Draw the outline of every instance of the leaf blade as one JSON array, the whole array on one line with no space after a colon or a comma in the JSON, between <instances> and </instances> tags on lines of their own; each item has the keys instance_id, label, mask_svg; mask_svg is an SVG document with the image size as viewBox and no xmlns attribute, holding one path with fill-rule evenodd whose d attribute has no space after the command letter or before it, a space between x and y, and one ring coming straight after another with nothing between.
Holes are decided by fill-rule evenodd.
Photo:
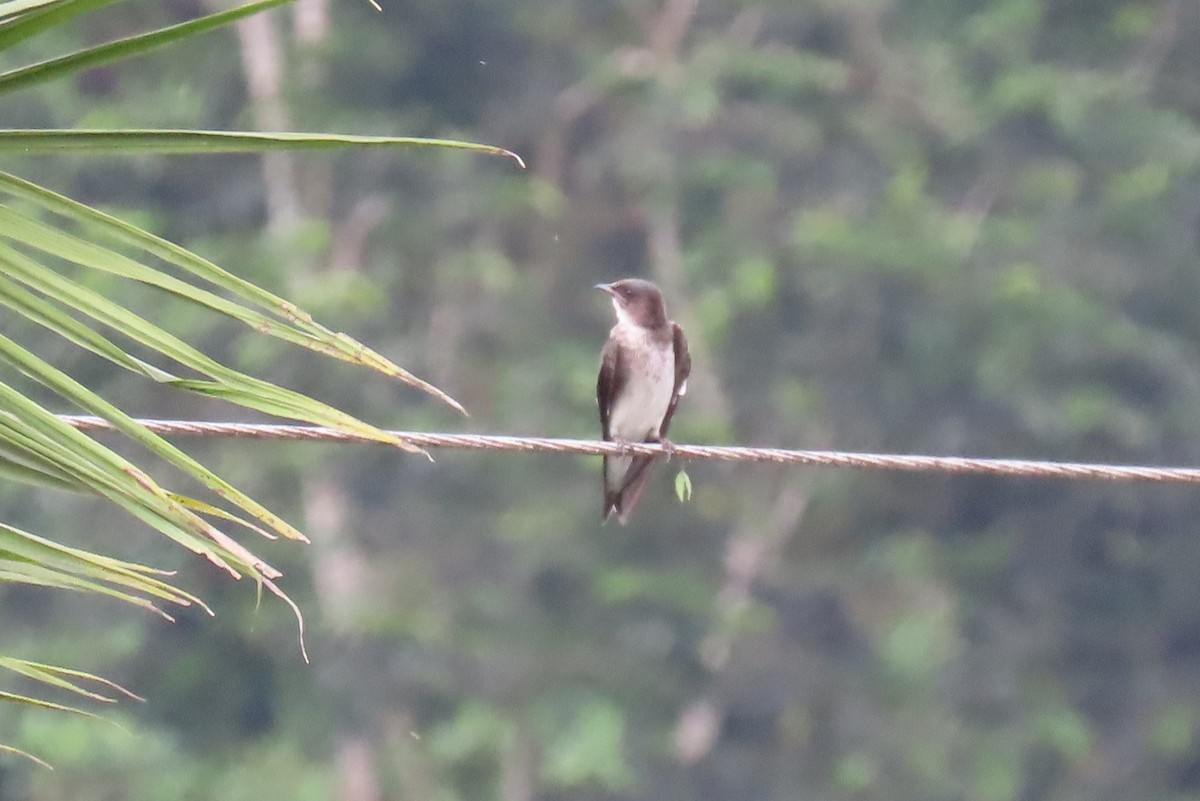
<instances>
[{"instance_id":1,"label":"leaf blade","mask_svg":"<svg viewBox=\"0 0 1200 801\"><path fill-rule=\"evenodd\" d=\"M470 151L512 159L524 169L524 162L516 153L500 146L452 139L301 132L266 132L187 129L0 129L0 150L16 150L26 154L60 154L67 152L138 154L154 153L176 155L258 153L275 150L337 150L351 148L427 147ZM4 76L0 75L0 91L3 91Z\"/></svg>"},{"instance_id":2,"label":"leaf blade","mask_svg":"<svg viewBox=\"0 0 1200 801\"><path fill-rule=\"evenodd\" d=\"M83 70L122 60L213 29L285 3L292 0L256 0L248 4L149 32L84 49L71 54L12 70L0 75L0 93L10 92L55 79L74 75Z\"/></svg>"}]
</instances>

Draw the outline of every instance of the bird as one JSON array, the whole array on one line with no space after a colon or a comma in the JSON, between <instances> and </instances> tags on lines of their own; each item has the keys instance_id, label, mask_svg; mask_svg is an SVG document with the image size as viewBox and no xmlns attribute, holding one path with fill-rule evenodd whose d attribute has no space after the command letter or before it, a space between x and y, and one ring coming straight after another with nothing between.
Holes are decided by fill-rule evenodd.
<instances>
[{"instance_id":1,"label":"bird","mask_svg":"<svg viewBox=\"0 0 1200 801\"><path fill-rule=\"evenodd\" d=\"M686 337L678 323L668 319L662 294L652 282L643 279L628 278L595 286L610 295L617 320L602 351L597 386L597 397L603 440L635 443L648 442L661 443L669 448L668 429L681 397L685 394L691 363ZM603 522L615 514L619 524L626 524L648 481L656 455L615 456L605 455L603 467Z\"/></svg>"}]
</instances>

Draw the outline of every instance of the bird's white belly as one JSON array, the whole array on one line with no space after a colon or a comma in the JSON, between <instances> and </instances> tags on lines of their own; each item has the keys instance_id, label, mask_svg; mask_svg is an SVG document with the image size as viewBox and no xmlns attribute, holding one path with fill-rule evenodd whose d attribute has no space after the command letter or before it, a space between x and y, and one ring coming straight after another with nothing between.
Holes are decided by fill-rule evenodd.
<instances>
[{"instance_id":1,"label":"bird's white belly","mask_svg":"<svg viewBox=\"0 0 1200 801\"><path fill-rule=\"evenodd\" d=\"M655 349L645 365L639 365L628 378L611 411L609 431L613 439L629 441L642 441L659 435L659 428L668 408L674 388L674 354L672 345L668 343Z\"/></svg>"}]
</instances>

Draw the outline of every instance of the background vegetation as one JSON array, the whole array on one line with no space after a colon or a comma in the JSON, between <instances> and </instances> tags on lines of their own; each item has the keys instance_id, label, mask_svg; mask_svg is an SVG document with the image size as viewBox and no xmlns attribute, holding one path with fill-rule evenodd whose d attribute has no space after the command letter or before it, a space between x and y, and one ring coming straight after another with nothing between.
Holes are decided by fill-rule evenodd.
<instances>
[{"instance_id":1,"label":"background vegetation","mask_svg":"<svg viewBox=\"0 0 1200 801\"><path fill-rule=\"evenodd\" d=\"M472 412L468 421L419 393L304 353L267 348L250 332L148 294L121 299L167 319L203 352L387 427L592 436L594 373L610 312L592 283L635 273L658 280L693 343L694 381L672 431L677 440L1176 464L1200 463L1200 269L1200 7L1185 0L805 0L786 2L415 0L374 13L365 4L299 0L289 7L134 61L6 96L0 126L251 128L448 137L496 143L525 155L529 171L459 152L21 158L21 174L144 225L286 296L450 392ZM600 527L597 459L445 452L435 464L384 447L203 441L190 451L310 534L312 546L277 541L259 549L308 613L311 667L299 658L290 611L162 543L131 534L131 520L83 499L0 484L0 520L167 569L219 614L184 614L175 626L111 605L19 586L0 590L2 652L109 675L148 700L103 710L133 734L90 720L0 706L0 741L18 742L55 763L53 773L18 759L0 761L0 799L791 799L1177 799L1200 793L1199 497L1193 489L688 465L697 495L680 507L664 470L628 528ZM140 415L210 419L235 416L207 400L153 391L46 338L40 354ZM68 48L203 13L192 0L120 3L54 34Z\"/></svg>"}]
</instances>

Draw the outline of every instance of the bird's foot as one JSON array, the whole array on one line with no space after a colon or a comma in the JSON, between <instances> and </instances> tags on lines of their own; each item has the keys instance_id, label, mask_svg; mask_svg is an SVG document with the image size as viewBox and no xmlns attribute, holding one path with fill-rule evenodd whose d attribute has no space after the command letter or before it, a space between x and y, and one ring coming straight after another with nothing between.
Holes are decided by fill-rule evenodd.
<instances>
[{"instance_id":1,"label":"bird's foot","mask_svg":"<svg viewBox=\"0 0 1200 801\"><path fill-rule=\"evenodd\" d=\"M668 463L673 455L674 455L676 448L673 442L664 437L656 440L657 444L661 447L666 456Z\"/></svg>"},{"instance_id":2,"label":"bird's foot","mask_svg":"<svg viewBox=\"0 0 1200 801\"><path fill-rule=\"evenodd\" d=\"M617 446L620 450L621 455L628 455L630 445L639 444L634 441L616 437L606 440Z\"/></svg>"}]
</instances>

